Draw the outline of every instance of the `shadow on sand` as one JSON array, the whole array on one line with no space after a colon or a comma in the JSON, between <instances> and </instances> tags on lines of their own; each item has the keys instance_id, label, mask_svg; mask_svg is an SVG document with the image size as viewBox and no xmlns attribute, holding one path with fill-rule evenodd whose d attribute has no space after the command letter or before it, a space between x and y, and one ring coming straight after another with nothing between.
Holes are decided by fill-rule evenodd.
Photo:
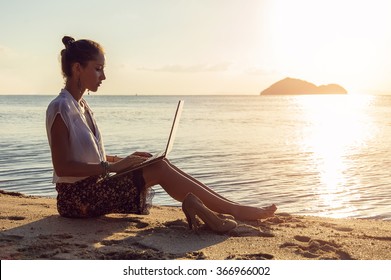
<instances>
[{"instance_id":1,"label":"shadow on sand","mask_svg":"<svg viewBox=\"0 0 391 280\"><path fill-rule=\"evenodd\" d=\"M1 259L179 259L183 258L190 259L203 259L202 253L197 252L204 248L225 241L229 236L217 235L202 229L202 234L197 234L189 230L186 223L182 220L170 221L163 224L151 225L144 221L143 216L131 215L121 215L115 214L92 219L70 219L54 215L20 226L0 232ZM13 217L1 217L16 220L24 218L12 216Z\"/></svg>"}]
</instances>

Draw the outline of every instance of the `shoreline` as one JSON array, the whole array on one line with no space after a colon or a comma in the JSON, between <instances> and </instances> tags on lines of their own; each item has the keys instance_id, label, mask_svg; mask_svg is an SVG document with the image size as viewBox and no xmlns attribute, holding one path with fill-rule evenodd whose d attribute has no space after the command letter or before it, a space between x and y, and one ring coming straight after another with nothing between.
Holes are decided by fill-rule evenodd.
<instances>
[{"instance_id":1,"label":"shoreline","mask_svg":"<svg viewBox=\"0 0 391 280\"><path fill-rule=\"evenodd\" d=\"M108 259L138 260L147 259L168 259L253 260L257 259L278 260L314 260L318 259L349 260L391 260L391 221L364 219L341 219L293 215L277 212L275 216L262 221L248 222L240 222L237 228L223 235L216 234L202 226L197 233L188 229L185 216L179 207L163 206L153 206L149 215L122 214L113 214L91 219L72 219L60 217L56 211L56 198L29 196L17 193L0 191L0 259L25 259L29 260L42 259L70 259L74 260L87 259L93 260Z\"/></svg>"}]
</instances>

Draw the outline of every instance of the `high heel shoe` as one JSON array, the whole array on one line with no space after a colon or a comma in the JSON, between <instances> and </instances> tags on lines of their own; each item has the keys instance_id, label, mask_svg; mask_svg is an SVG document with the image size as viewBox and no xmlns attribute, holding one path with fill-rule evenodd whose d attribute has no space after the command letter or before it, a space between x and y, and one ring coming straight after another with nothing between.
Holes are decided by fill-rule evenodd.
<instances>
[{"instance_id":1,"label":"high heel shoe","mask_svg":"<svg viewBox=\"0 0 391 280\"><path fill-rule=\"evenodd\" d=\"M188 193L184 200L182 204L182 209L186 216L188 223L190 229L198 230L198 222L196 216L197 216L213 231L219 233L224 233L229 231L235 228L237 224L234 220L228 219L222 219L217 216L214 212L207 208L199 198L192 193Z\"/></svg>"}]
</instances>

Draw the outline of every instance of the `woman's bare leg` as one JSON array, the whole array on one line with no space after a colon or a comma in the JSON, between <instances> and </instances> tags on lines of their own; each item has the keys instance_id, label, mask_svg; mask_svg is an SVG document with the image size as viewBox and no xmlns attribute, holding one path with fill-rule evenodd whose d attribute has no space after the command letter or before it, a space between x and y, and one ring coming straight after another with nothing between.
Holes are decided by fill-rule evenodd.
<instances>
[{"instance_id":1,"label":"woman's bare leg","mask_svg":"<svg viewBox=\"0 0 391 280\"><path fill-rule=\"evenodd\" d=\"M272 216L276 210L275 205L263 208L241 205L230 201L223 198L212 191L208 187L184 173L173 167L167 160L165 160L146 166L143 170L144 177L147 187L159 184L170 196L179 201L182 202L186 195L191 192L201 199L206 206L215 212L229 214L240 220L254 220Z\"/></svg>"},{"instance_id":2,"label":"woman's bare leg","mask_svg":"<svg viewBox=\"0 0 391 280\"><path fill-rule=\"evenodd\" d=\"M222 196L211 189L207 186L196 179L183 171L175 166L176 165L171 164L168 160L165 161L174 169L179 173L187 178L205 189L210 192L222 199L227 201L231 203L237 204L237 203L230 200Z\"/></svg>"}]
</instances>

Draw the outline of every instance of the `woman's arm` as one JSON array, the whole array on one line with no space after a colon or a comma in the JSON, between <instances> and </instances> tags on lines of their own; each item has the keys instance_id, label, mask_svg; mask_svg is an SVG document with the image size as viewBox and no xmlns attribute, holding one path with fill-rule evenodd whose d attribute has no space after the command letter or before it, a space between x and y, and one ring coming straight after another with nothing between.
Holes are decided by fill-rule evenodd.
<instances>
[{"instance_id":1,"label":"woman's arm","mask_svg":"<svg viewBox=\"0 0 391 280\"><path fill-rule=\"evenodd\" d=\"M55 119L51 128L51 140L52 144L51 146L52 160L55 171L58 176L63 177L81 177L97 175L104 173L104 167L99 164L91 164L73 161L70 157L71 153L70 148L69 138L69 134L68 129L60 115L56 115Z\"/></svg>"},{"instance_id":2,"label":"woman's arm","mask_svg":"<svg viewBox=\"0 0 391 280\"><path fill-rule=\"evenodd\" d=\"M104 174L106 170L100 163L94 164L73 161L70 157L71 152L70 151L69 134L68 129L60 115L57 115L53 123L51 130L51 138L52 146L51 148L53 165L57 175L61 177L85 177ZM106 158L109 163L108 168L108 172L119 172L144 161L147 158L136 153L124 158L109 156Z\"/></svg>"}]
</instances>

